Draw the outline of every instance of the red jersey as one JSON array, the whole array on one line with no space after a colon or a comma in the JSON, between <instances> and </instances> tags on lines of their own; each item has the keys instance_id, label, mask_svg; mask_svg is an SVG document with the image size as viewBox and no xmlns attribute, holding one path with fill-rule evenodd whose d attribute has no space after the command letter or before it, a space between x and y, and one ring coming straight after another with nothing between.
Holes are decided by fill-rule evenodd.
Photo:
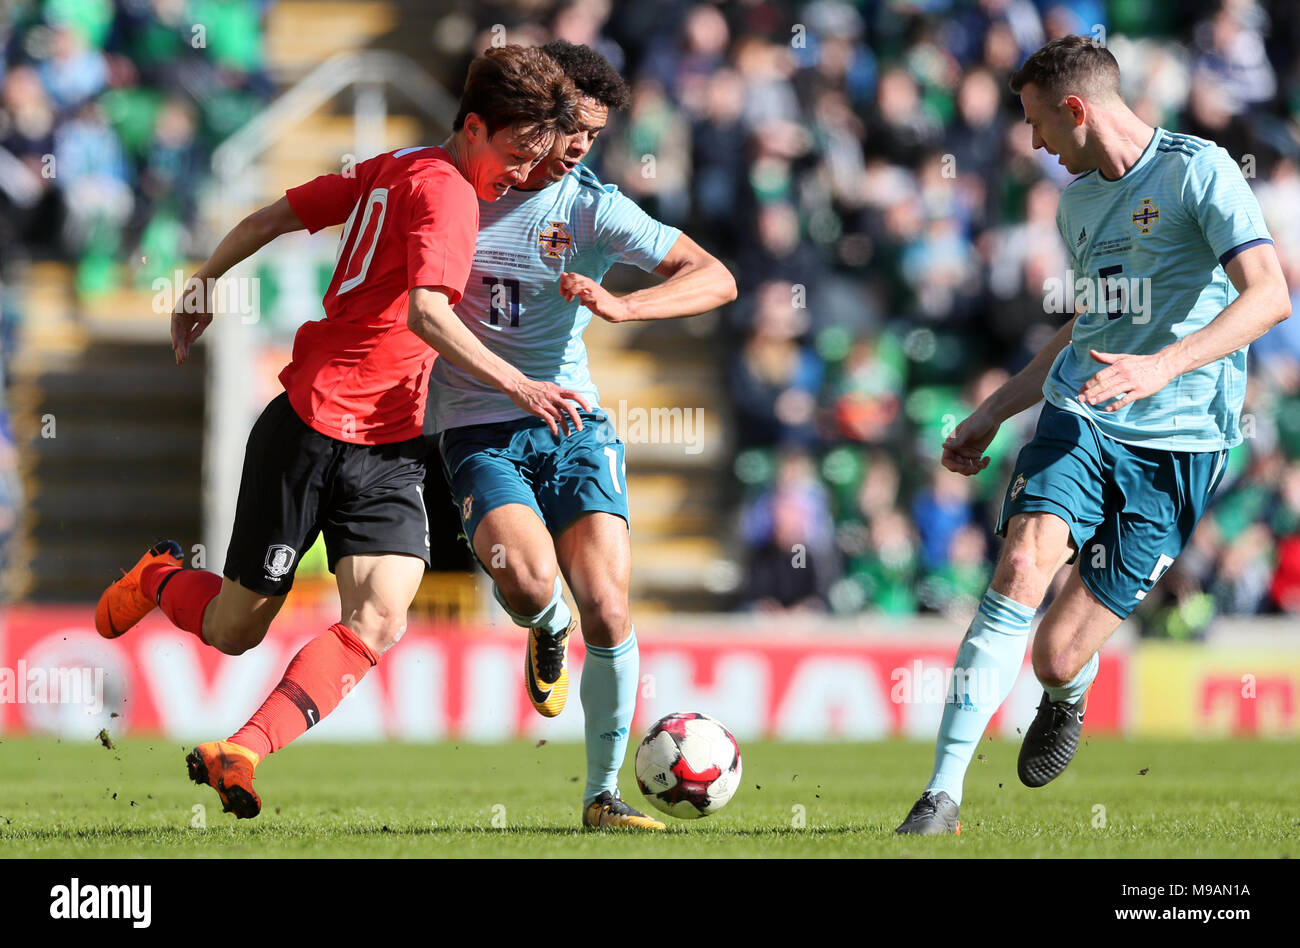
<instances>
[{"instance_id":1,"label":"red jersey","mask_svg":"<svg viewBox=\"0 0 1300 948\"><path fill-rule=\"evenodd\" d=\"M361 444L382 444L406 440L421 435L429 371L437 353L407 327L409 290L418 286L443 287L454 304L462 296L472 263L479 221L477 194L441 147L407 148L358 163L353 175L328 174L285 192L292 209L311 233L346 221L334 273L323 299L326 318L305 323L296 334L292 359L279 376L299 417L316 431L338 440Z\"/></svg>"}]
</instances>

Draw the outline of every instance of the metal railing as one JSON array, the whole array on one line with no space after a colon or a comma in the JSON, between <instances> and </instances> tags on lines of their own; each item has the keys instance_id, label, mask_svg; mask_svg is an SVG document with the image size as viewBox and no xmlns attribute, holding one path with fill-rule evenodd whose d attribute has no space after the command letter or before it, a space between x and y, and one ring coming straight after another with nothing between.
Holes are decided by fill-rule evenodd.
<instances>
[{"instance_id":1,"label":"metal railing","mask_svg":"<svg viewBox=\"0 0 1300 948\"><path fill-rule=\"evenodd\" d=\"M449 131L460 103L408 56L390 51L355 50L339 53L311 71L214 151L211 167L219 182L233 182L293 127L352 86L358 89L353 110L356 154L376 154L384 148L383 129L387 114L386 87L391 86L404 94L415 108Z\"/></svg>"}]
</instances>

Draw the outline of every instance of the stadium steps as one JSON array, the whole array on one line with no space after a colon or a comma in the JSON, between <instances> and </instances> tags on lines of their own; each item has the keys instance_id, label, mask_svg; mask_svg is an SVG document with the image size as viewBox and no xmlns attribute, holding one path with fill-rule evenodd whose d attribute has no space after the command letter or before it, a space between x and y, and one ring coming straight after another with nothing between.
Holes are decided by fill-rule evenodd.
<instances>
[{"instance_id":1,"label":"stadium steps","mask_svg":"<svg viewBox=\"0 0 1300 948\"><path fill-rule=\"evenodd\" d=\"M483 627L487 616L486 602L476 574L465 572L431 572L426 572L409 611L428 621L439 622L464 622Z\"/></svg>"},{"instance_id":2,"label":"stadium steps","mask_svg":"<svg viewBox=\"0 0 1300 948\"><path fill-rule=\"evenodd\" d=\"M90 336L74 316L72 269L60 262L34 262L17 279L23 288L22 321L13 362L8 399L17 450L17 466L23 489L23 504L9 554L10 567L0 581L6 601L22 600L33 585L33 504L40 498L36 446L51 414L39 382L45 372L78 364ZM54 415L55 433L59 418Z\"/></svg>"},{"instance_id":3,"label":"stadium steps","mask_svg":"<svg viewBox=\"0 0 1300 948\"><path fill-rule=\"evenodd\" d=\"M611 414L627 445L627 484L632 526L632 591L634 612L641 615L659 612L716 611L724 606L737 581L737 569L729 548L730 518L720 513L730 508L728 478L730 451L723 412L726 404L711 350L686 330L684 320L656 324L612 325L596 318L585 334L593 373L605 410ZM698 412L699 424L691 445L674 436L688 434L668 412L675 410ZM628 270L614 270L605 284L614 292L625 292L645 283L628 282ZM640 438L633 413L643 411ZM661 423L652 423L657 409Z\"/></svg>"},{"instance_id":4,"label":"stadium steps","mask_svg":"<svg viewBox=\"0 0 1300 948\"><path fill-rule=\"evenodd\" d=\"M280 83L289 84L337 53L366 46L377 37L392 31L399 23L397 10L392 3L360 0L281 0L268 9L265 27L265 57L271 75Z\"/></svg>"},{"instance_id":5,"label":"stadium steps","mask_svg":"<svg viewBox=\"0 0 1300 948\"><path fill-rule=\"evenodd\" d=\"M130 272L124 267L118 269L121 286L85 298L80 305L81 320L86 330L97 338L111 338L160 343L170 349L170 309L160 312L155 310L156 296L155 290L130 286ZM197 262L182 263L177 267L183 280L197 268ZM166 279L176 281L175 270L165 275Z\"/></svg>"},{"instance_id":6,"label":"stadium steps","mask_svg":"<svg viewBox=\"0 0 1300 948\"><path fill-rule=\"evenodd\" d=\"M202 437L204 414L204 348L195 349L193 372L174 372L169 343L87 342L78 354L55 350L48 360L38 337L28 337L24 349L24 382L38 409L21 435L26 490L23 559L28 568L17 593L32 600L94 602L106 584L135 562L150 543L162 537L176 538L188 552L200 534ZM39 423L42 418L52 419L53 427Z\"/></svg>"},{"instance_id":7,"label":"stadium steps","mask_svg":"<svg viewBox=\"0 0 1300 948\"><path fill-rule=\"evenodd\" d=\"M36 373L57 365L68 366L75 362L84 371L95 371L95 365L85 365L77 361L91 341L106 339L161 343L170 349L169 313L155 313L155 290L132 285L135 274L129 266L118 267L119 286L84 297L76 296L74 270L64 263L47 262L31 265L26 280L24 339L18 357L18 366ZM198 266L192 262L177 266L187 276ZM162 364L170 364L165 350ZM174 270L163 275L174 280ZM127 381L114 374L115 381Z\"/></svg>"},{"instance_id":8,"label":"stadium steps","mask_svg":"<svg viewBox=\"0 0 1300 948\"><path fill-rule=\"evenodd\" d=\"M426 0L369 0L369 2L387 2L395 12L395 28L370 40L368 44L371 48L394 51L404 55L420 65L432 78L458 97L465 67L468 63L470 49L479 52L493 41L495 34L474 35L474 19L465 11L466 4L431 3ZM524 33L507 31L505 38L507 42L529 42ZM502 9L499 17L510 20L512 14ZM482 39L482 44L475 50L475 39Z\"/></svg>"},{"instance_id":9,"label":"stadium steps","mask_svg":"<svg viewBox=\"0 0 1300 948\"><path fill-rule=\"evenodd\" d=\"M713 513L708 498L693 492L687 479L670 473L636 474L628 472L628 491L630 510L636 531L649 531L652 535L673 534L699 535L706 533L710 527Z\"/></svg>"},{"instance_id":10,"label":"stadium steps","mask_svg":"<svg viewBox=\"0 0 1300 948\"><path fill-rule=\"evenodd\" d=\"M296 125L291 133L268 148L265 160L267 173L265 178L270 194L277 196L288 189L309 181L322 174L339 173L348 154L361 161L371 155L354 155L354 122L351 115L317 112ZM423 123L409 116L391 114L386 121L382 148L376 153L414 145L437 144L426 140Z\"/></svg>"},{"instance_id":11,"label":"stadium steps","mask_svg":"<svg viewBox=\"0 0 1300 948\"><path fill-rule=\"evenodd\" d=\"M37 262L28 266L18 280L24 287L22 339L15 357L15 379L21 381L48 364L67 363L83 351L90 338L85 326L75 318L72 267L58 262Z\"/></svg>"}]
</instances>

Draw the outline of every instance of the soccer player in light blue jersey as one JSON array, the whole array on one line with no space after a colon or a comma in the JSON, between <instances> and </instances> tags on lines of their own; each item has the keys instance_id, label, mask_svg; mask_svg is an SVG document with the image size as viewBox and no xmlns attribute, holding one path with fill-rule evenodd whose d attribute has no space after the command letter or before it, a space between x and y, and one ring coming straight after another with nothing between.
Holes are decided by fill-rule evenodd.
<instances>
[{"instance_id":1,"label":"soccer player in light blue jersey","mask_svg":"<svg viewBox=\"0 0 1300 948\"><path fill-rule=\"evenodd\" d=\"M1075 315L1029 365L978 407L944 442L943 465L970 477L988 466L984 452L1003 421L1045 399L1035 436L1021 452L1004 500L998 529L1006 538L995 576L957 653L936 747L935 768L927 788L896 832L931 835L957 832L964 774L988 721L1009 693L1022 664L1033 618L1058 568L1074 559L1073 570L1033 636L1032 667L1045 692L1019 752L1018 773L1025 786L1040 787L1062 773L1075 754L1100 648L1183 550L1220 480L1227 450L1240 443L1247 346L1291 313L1286 285L1257 201L1230 155L1212 142L1148 126L1123 103L1115 57L1088 38L1067 35L1037 50L1010 80L1033 132L1033 146L1055 156L1076 178L1061 195L1057 222L1072 262L1067 298Z\"/></svg>"},{"instance_id":2,"label":"soccer player in light blue jersey","mask_svg":"<svg viewBox=\"0 0 1300 948\"><path fill-rule=\"evenodd\" d=\"M736 298L735 280L723 265L677 229L665 226L580 164L603 129L610 109L628 105L628 86L604 58L587 47L556 40L543 47L574 82L580 94L578 127L557 141L526 181L494 203L481 202L477 248L465 295L455 309L465 325L487 348L532 378L549 380L582 396L582 409L568 434L556 434L518 409L511 399L440 358L432 370L425 429L435 440L470 547L494 581L494 594L514 621L530 630L524 671L528 695L538 713L551 718L562 711L568 693L567 642L579 624L587 648L581 683L588 771L581 818L584 826L656 830L665 827L622 801L616 779L626 751L639 682L639 656L629 608L630 553L624 448L609 418L599 407L581 336L594 315L612 322L680 317L705 312ZM616 298L599 285L604 273L622 261L667 278L653 287ZM561 594L560 572L569 584L581 621L574 620Z\"/></svg>"}]
</instances>

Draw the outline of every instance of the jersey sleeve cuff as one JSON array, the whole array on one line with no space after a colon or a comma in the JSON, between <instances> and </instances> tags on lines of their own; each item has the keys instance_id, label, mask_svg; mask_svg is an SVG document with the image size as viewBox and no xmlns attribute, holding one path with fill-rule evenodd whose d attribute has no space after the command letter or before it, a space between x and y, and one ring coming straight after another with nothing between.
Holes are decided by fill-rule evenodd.
<instances>
[{"instance_id":1,"label":"jersey sleeve cuff","mask_svg":"<svg viewBox=\"0 0 1300 948\"><path fill-rule=\"evenodd\" d=\"M1262 237L1249 240L1234 247L1219 256L1218 261L1220 265L1225 265L1242 252L1255 246L1263 244L1273 244L1272 238Z\"/></svg>"},{"instance_id":2,"label":"jersey sleeve cuff","mask_svg":"<svg viewBox=\"0 0 1300 948\"><path fill-rule=\"evenodd\" d=\"M412 290L422 287L442 292L447 296L449 305L455 306L463 297L463 290L450 286L443 277L428 277L418 278L408 286L408 293Z\"/></svg>"}]
</instances>

